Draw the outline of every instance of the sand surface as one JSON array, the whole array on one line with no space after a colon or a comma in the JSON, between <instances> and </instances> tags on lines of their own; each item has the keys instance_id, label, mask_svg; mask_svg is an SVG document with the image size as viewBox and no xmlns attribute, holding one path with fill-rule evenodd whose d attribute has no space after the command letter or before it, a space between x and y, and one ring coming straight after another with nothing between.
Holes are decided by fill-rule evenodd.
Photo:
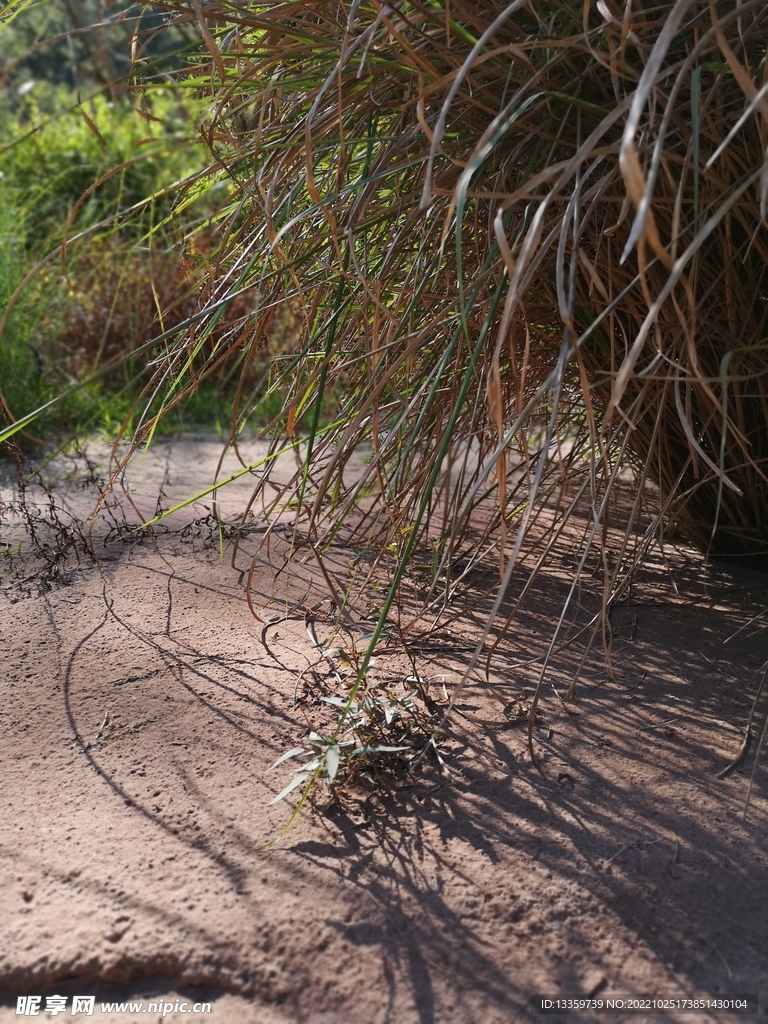
<instances>
[{"instance_id":1,"label":"sand surface","mask_svg":"<svg viewBox=\"0 0 768 1024\"><path fill-rule=\"evenodd\" d=\"M320 696L340 692L330 664L313 649L308 624L324 639L322 616L307 618L328 592L316 567L308 562L291 576L289 613L269 626L253 617L245 600L243 577L222 557L208 497L183 509L151 538L118 536L105 518L95 531L97 562L71 551L56 563L44 496L29 492L45 557L34 555L6 483L0 528L4 573L0 601L0 780L0 1022L16 1019L17 995L54 995L77 995L96 995L95 1020L192 1020L175 1009L176 1000L212 1003L206 1021L274 1024L497 1024L530 1019L530 994L698 997L761 993L760 1020L768 1021L768 755L757 768L747 822L742 816L757 743L728 778L716 777L738 750L766 655L768 576L704 564L691 550L670 550L652 559L629 604L614 613L614 679L609 679L599 652L589 660L570 710L548 689L535 732L536 766L527 755L525 727L509 709L530 696L536 666L519 667L525 653L540 651L560 606L562 575L542 576L511 640L500 648L491 673L504 701L479 684L467 687L434 755L381 795L360 786L333 805L322 793L278 842L292 802L268 803L290 777L290 766L268 770L324 714ZM197 492L209 484L221 448L216 442L158 444L134 470L128 519ZM477 615L466 615L433 643L418 646L419 669L439 706L477 636ZM60 464L55 492L62 529L83 520L95 496L75 463L67 480ZM736 1020L718 1010L627 1017L555 1014L542 1020ZM408 661L396 645L379 662L394 692L405 693ZM170 1011L101 1011L100 1003L126 999L172 1002ZM246 477L221 496L224 519L242 509L252 486ZM266 600L276 589L269 567L257 561L253 589ZM552 681L567 687L570 652L565 652ZM764 693L756 721L761 729L768 706Z\"/></svg>"}]
</instances>

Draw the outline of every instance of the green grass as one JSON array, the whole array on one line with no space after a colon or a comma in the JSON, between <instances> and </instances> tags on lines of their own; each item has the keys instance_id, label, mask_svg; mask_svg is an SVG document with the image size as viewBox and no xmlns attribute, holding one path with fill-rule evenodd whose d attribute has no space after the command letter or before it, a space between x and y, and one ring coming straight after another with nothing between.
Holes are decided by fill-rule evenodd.
<instances>
[{"instance_id":1,"label":"green grass","mask_svg":"<svg viewBox=\"0 0 768 1024\"><path fill-rule=\"evenodd\" d=\"M189 233L209 222L218 200L215 175L190 188L182 197L175 185L206 166L207 153L197 134L198 101L173 89L156 89L149 97L140 90L116 101L99 94L81 105L70 91L43 81L25 95L0 101L0 125L5 143L0 149L0 311L5 309L24 275L40 267L11 310L0 343L0 381L7 409L16 420L53 401L28 429L26 437L64 438L68 435L98 432L110 436L133 427L141 413L141 394L152 374L147 363L160 352L147 342L194 312L197 292L207 259L194 251ZM228 431L230 416L226 413L239 377L231 372L203 381L183 406L177 406L159 430L176 432L189 427ZM66 239L85 232L84 238L45 264L45 257Z\"/></svg>"}]
</instances>

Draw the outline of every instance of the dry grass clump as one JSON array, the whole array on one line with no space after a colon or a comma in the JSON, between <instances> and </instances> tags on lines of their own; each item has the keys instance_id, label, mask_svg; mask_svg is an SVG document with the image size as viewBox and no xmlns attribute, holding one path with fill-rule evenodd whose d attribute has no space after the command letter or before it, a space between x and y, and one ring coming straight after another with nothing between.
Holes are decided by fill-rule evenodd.
<instances>
[{"instance_id":1,"label":"dry grass clump","mask_svg":"<svg viewBox=\"0 0 768 1024\"><path fill-rule=\"evenodd\" d=\"M537 502L548 500L545 480L574 484L586 472L597 537L620 462L631 458L660 489L665 509L702 550L726 554L768 552L765 309L768 76L765 47L768 12L761 1L724 6L702 0L650 5L519 0L508 5L489 1L470 4L205 3L172 11L199 26L208 52L191 81L212 95L206 138L239 189L219 248L210 330L229 297L251 287L260 296L252 343L258 345L278 311L291 304L291 336L276 357L272 386L288 388L279 430L288 441L305 432L309 466L326 454L331 460L317 480L302 472L294 484L302 530L326 540L369 485L381 503L376 542L412 546L436 531L444 550L439 570L445 580L468 515L485 493L495 492L500 566L514 562ZM340 474L350 451L363 442L374 450L366 482L347 489ZM324 423L323 397L332 386L341 399L336 418Z\"/></svg>"}]
</instances>

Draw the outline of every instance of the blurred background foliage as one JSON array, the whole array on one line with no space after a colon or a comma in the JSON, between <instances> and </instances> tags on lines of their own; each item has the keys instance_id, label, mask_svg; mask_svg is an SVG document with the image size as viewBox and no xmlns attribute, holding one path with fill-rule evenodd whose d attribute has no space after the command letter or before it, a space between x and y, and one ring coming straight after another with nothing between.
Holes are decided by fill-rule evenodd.
<instances>
[{"instance_id":1,"label":"blurred background foliage","mask_svg":"<svg viewBox=\"0 0 768 1024\"><path fill-rule=\"evenodd\" d=\"M165 67L184 65L186 50L199 50L198 34L149 8L93 0L48 0L6 8L0 27L0 311L14 298L0 342L0 382L7 420L16 419L70 391L40 416L25 435L27 442L98 431L112 436L136 422L139 397L151 376L150 362L165 350L149 343L194 316L210 268L218 209L231 190L220 167L212 166L200 129L207 103L198 90L170 78ZM228 429L230 399L239 377L232 357L161 424L161 431L193 427ZM235 302L224 321L244 314ZM14 292L37 267L18 297Z\"/></svg>"}]
</instances>

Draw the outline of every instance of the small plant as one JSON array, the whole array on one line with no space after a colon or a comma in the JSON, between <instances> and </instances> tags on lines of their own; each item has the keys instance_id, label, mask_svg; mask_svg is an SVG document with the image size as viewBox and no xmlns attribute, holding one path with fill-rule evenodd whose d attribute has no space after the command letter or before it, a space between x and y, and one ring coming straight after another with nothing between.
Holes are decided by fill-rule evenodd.
<instances>
[{"instance_id":1,"label":"small plant","mask_svg":"<svg viewBox=\"0 0 768 1024\"><path fill-rule=\"evenodd\" d=\"M371 686L360 699L335 696L322 697L321 701L336 710L335 728L323 734L312 730L305 742L284 753L272 766L271 770L291 760L299 762L290 781L270 803L277 803L297 789L323 776L332 795L342 788L366 782L379 789L387 789L394 779L409 769L412 763L431 742L429 727L433 718L425 706L423 689L413 688L401 698L378 686Z\"/></svg>"}]
</instances>

